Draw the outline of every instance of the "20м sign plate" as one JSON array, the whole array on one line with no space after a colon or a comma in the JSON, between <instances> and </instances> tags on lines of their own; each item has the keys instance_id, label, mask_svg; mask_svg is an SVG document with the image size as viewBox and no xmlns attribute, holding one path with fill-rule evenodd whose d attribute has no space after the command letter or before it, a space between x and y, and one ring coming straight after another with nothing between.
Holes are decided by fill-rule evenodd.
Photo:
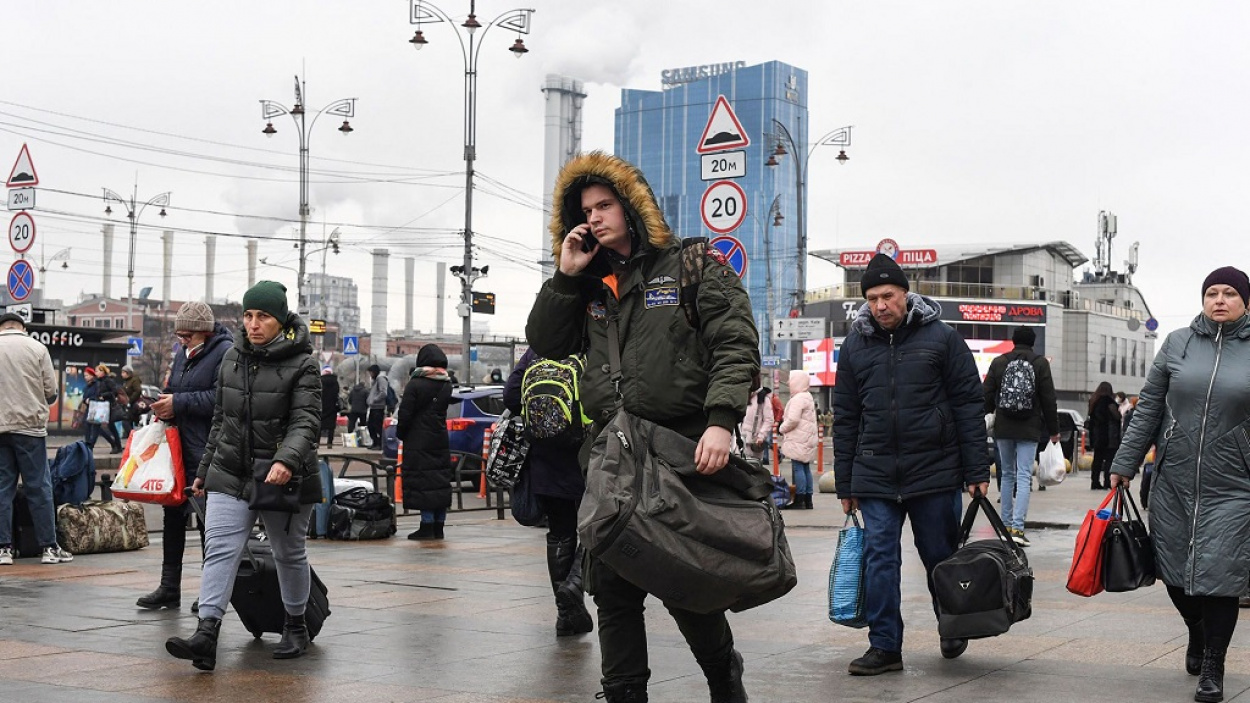
<instances>
[{"instance_id":1,"label":"20\u043c sign plate","mask_svg":"<svg viewBox=\"0 0 1250 703\"><path fill-rule=\"evenodd\" d=\"M727 234L737 229L743 222L747 213L746 196L744 190L732 181L723 180L711 184L703 196L701 208L703 222L708 229L718 234Z\"/></svg>"}]
</instances>

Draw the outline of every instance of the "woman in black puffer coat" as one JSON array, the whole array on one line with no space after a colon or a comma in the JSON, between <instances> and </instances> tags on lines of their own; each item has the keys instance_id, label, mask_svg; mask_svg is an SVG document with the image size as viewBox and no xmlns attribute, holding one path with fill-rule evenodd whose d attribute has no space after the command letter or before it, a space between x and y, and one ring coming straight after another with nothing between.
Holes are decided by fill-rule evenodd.
<instances>
[{"instance_id":1,"label":"woman in black puffer coat","mask_svg":"<svg viewBox=\"0 0 1250 703\"><path fill-rule=\"evenodd\" d=\"M1122 419L1114 395L1111 384L1105 381L1099 384L1088 403L1088 445L1094 450L1091 468L1091 490L1106 490L1110 488L1110 467L1120 443Z\"/></svg>"},{"instance_id":2,"label":"woman in black puffer coat","mask_svg":"<svg viewBox=\"0 0 1250 703\"><path fill-rule=\"evenodd\" d=\"M232 592L239 561L258 516L262 520L273 555L286 616L281 641L272 654L277 659L301 657L310 641L304 614L312 581L304 543L313 506L322 496L316 453L321 411L321 386L306 324L287 307L285 286L262 280L243 295L244 319L233 345L222 359L212 426L193 487L197 496L207 495L205 557L200 591L199 626L191 639L169 638L165 648L175 657L192 660L196 669L211 670L215 667L218 632ZM297 479L300 512L256 511L248 505L254 490L253 465L261 466L266 484L285 485Z\"/></svg>"},{"instance_id":3,"label":"woman in black puffer coat","mask_svg":"<svg viewBox=\"0 0 1250 703\"><path fill-rule=\"evenodd\" d=\"M417 354L416 365L404 390L398 409L397 435L403 443L404 460L402 466L404 509L421 511L421 527L407 537L414 540L443 539L446 513L451 504L451 461L446 419L452 384L448 375L446 354L436 345L427 343Z\"/></svg>"}]
</instances>

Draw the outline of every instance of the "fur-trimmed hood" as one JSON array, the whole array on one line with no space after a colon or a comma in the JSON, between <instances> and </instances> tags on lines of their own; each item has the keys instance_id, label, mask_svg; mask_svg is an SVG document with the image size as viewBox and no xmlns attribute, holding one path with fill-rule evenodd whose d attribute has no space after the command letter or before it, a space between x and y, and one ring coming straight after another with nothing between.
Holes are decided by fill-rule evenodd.
<instances>
[{"instance_id":1,"label":"fur-trimmed hood","mask_svg":"<svg viewBox=\"0 0 1250 703\"><path fill-rule=\"evenodd\" d=\"M659 249L677 245L678 241L666 222L649 185L638 168L618 157L598 151L577 155L565 165L558 176L553 192L553 210L549 226L553 259L558 267L564 238L572 228L586 221L581 208L581 192L587 185L600 184L610 187L623 204L635 247Z\"/></svg>"},{"instance_id":2,"label":"fur-trimmed hood","mask_svg":"<svg viewBox=\"0 0 1250 703\"><path fill-rule=\"evenodd\" d=\"M913 292L906 293L907 311L900 327L916 324L923 325L940 319L942 309L939 303L932 299ZM851 326L852 330L866 336L873 336L880 328L874 325L869 303L863 303L859 309L856 317Z\"/></svg>"}]
</instances>

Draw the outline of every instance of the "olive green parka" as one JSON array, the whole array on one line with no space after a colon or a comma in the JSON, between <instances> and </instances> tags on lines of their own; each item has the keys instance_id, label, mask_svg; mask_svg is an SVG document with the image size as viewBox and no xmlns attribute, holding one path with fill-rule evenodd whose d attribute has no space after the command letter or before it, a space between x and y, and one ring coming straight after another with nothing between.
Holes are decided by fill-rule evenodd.
<instances>
[{"instance_id":1,"label":"olive green parka","mask_svg":"<svg viewBox=\"0 0 1250 703\"><path fill-rule=\"evenodd\" d=\"M623 376L620 390L626 410L697 440L710 425L732 430L741 421L754 376L759 370L758 336L748 296L739 278L714 252L704 257L696 302L699 327L694 329L679 302L678 284L682 262L681 240L671 232L644 177L636 167L614 156L595 151L572 159L563 169L553 190L555 207L549 227L557 272L540 290L526 325L528 343L543 358L560 358L585 351L588 361L579 386L585 414L600 427L614 414L616 395L610 380L607 321L617 315ZM581 208L581 190L592 184L607 185L622 203L633 240L632 253L628 260L612 262L617 255L604 247L581 275L568 276L558 271L563 239L572 228L586 221Z\"/></svg>"},{"instance_id":2,"label":"olive green parka","mask_svg":"<svg viewBox=\"0 0 1250 703\"><path fill-rule=\"evenodd\" d=\"M212 427L196 477L205 480L205 490L223 493L248 501L252 490L251 462L248 456L249 434L253 457L282 463L301 481L300 502L306 504L321 502L322 494L316 463L321 411L321 385L317 363L313 357L307 325L294 313L290 312L278 337L266 345L254 347L241 327L236 333L233 347L227 350L221 364ZM247 406L250 401L251 427L246 426Z\"/></svg>"}]
</instances>

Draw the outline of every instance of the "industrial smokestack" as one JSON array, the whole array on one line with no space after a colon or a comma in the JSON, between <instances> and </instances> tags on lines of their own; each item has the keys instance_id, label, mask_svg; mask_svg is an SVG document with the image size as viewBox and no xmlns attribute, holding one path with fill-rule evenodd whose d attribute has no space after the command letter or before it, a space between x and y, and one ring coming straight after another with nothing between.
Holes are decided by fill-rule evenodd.
<instances>
[{"instance_id":1,"label":"industrial smokestack","mask_svg":"<svg viewBox=\"0 0 1250 703\"><path fill-rule=\"evenodd\" d=\"M546 103L544 156L544 181L540 190L544 195L544 211L549 214L552 210L551 190L563 165L581 150L582 126L582 104L586 95L581 81L563 76L549 74L542 89ZM554 272L554 265L551 255L549 242L544 234L540 234L540 260L543 280L550 279Z\"/></svg>"},{"instance_id":2,"label":"industrial smokestack","mask_svg":"<svg viewBox=\"0 0 1250 703\"><path fill-rule=\"evenodd\" d=\"M114 232L114 225L110 223L103 225L102 236L103 253L102 258L103 275L102 282L102 297L107 298L111 298L111 273L113 254Z\"/></svg>"},{"instance_id":3,"label":"industrial smokestack","mask_svg":"<svg viewBox=\"0 0 1250 703\"><path fill-rule=\"evenodd\" d=\"M373 259L371 336L371 352L374 356L387 357L387 343L388 337L387 322L388 277L389 249L376 249L372 251Z\"/></svg>"},{"instance_id":4,"label":"industrial smokestack","mask_svg":"<svg viewBox=\"0 0 1250 703\"><path fill-rule=\"evenodd\" d=\"M163 259L162 300L164 304L164 309L168 309L168 305L172 298L171 288L172 284L173 232L169 230L162 231Z\"/></svg>"},{"instance_id":5,"label":"industrial smokestack","mask_svg":"<svg viewBox=\"0 0 1250 703\"><path fill-rule=\"evenodd\" d=\"M444 301L446 278L446 262L438 262L436 270L436 334L441 336L444 332Z\"/></svg>"},{"instance_id":6,"label":"industrial smokestack","mask_svg":"<svg viewBox=\"0 0 1250 703\"><path fill-rule=\"evenodd\" d=\"M414 286L415 260L412 256L404 258L405 272L405 337L410 338L414 336L414 326L413 322L414 312Z\"/></svg>"},{"instance_id":7,"label":"industrial smokestack","mask_svg":"<svg viewBox=\"0 0 1250 703\"><path fill-rule=\"evenodd\" d=\"M205 237L206 253L205 302L211 304L214 298L213 291L215 264L215 241L216 237L212 234Z\"/></svg>"},{"instance_id":8,"label":"industrial smokestack","mask_svg":"<svg viewBox=\"0 0 1250 703\"><path fill-rule=\"evenodd\" d=\"M247 256L247 286L249 289L255 285L256 281L257 253L258 243L255 239L250 239L246 242Z\"/></svg>"}]
</instances>

